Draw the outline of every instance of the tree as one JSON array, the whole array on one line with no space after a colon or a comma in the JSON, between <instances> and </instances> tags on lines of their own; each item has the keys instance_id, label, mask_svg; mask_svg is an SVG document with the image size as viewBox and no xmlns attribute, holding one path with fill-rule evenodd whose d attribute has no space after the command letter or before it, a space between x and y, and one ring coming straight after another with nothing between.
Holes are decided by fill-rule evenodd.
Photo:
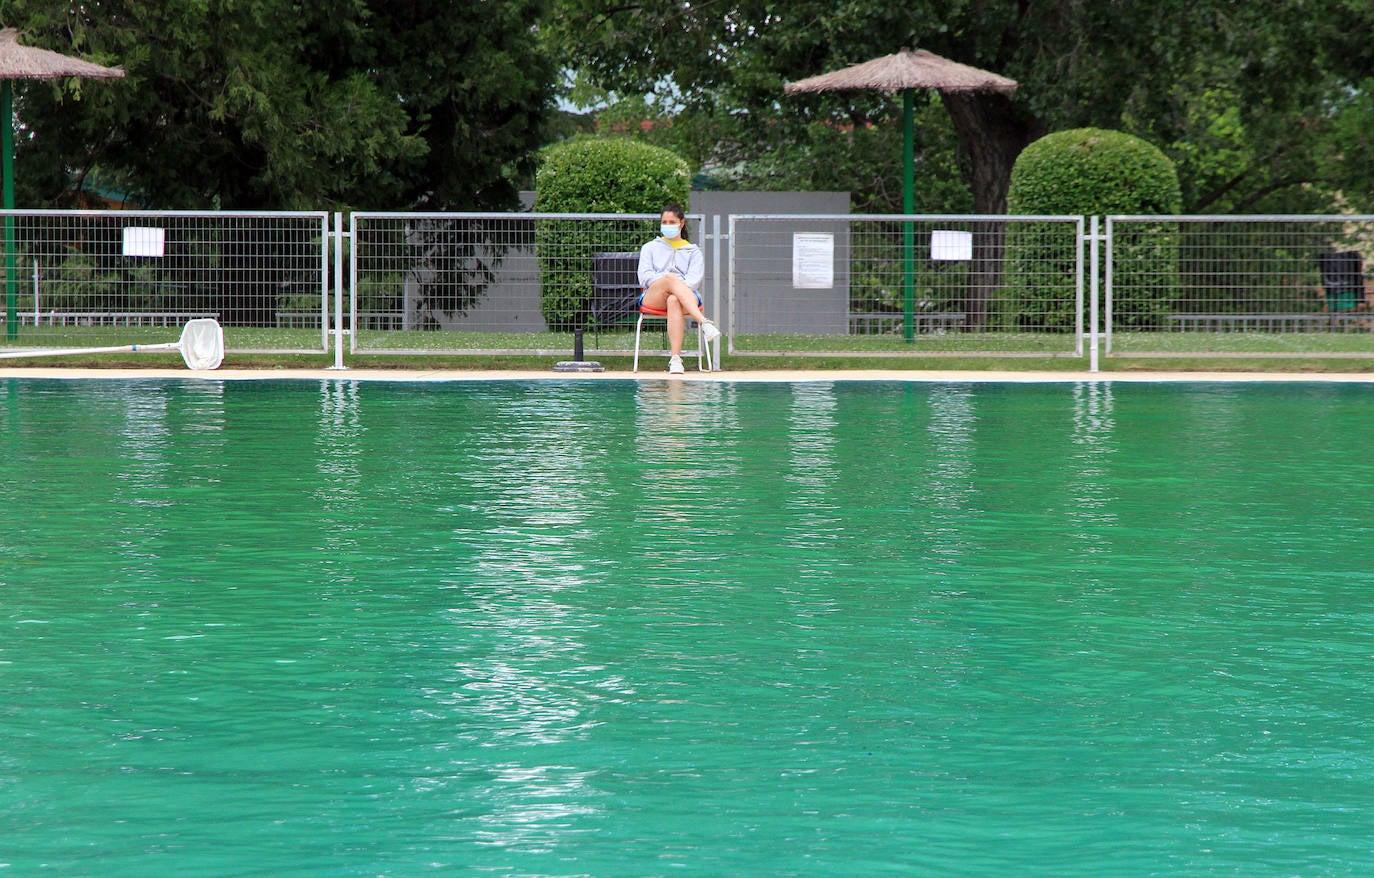
<instances>
[{"instance_id":1,"label":"tree","mask_svg":"<svg viewBox=\"0 0 1374 878\"><path fill-rule=\"evenodd\" d=\"M719 147L714 160L727 167L788 151L819 153L822 134L839 142L858 126L893 127L896 103L860 93L784 99L784 83L906 48L921 48L1019 80L1015 96L946 97L947 123L927 115L917 144L936 143L950 130L959 143L959 163L976 212L1001 213L1012 164L1023 147L1048 131L1090 126L1120 129L1158 143L1179 163L1186 207L1254 208L1306 200L1350 188L1362 172L1342 156L1352 130L1369 115L1358 101L1371 52L1366 43L1374 11L1365 0L1283 0L1262 4L1239 4L1226 0L1134 0L1111 4L1080 0L939 0L918 4L876 4L852 0L737 0L726 5L594 0L555 0L558 12L550 37L570 66L605 89L628 95L651 94L682 111L714 120ZM922 161L919 175L946 164Z\"/></svg>"},{"instance_id":2,"label":"tree","mask_svg":"<svg viewBox=\"0 0 1374 878\"><path fill-rule=\"evenodd\" d=\"M547 0L508 0L499 4L454 4L433 0L324 0L303 4L279 0L172 0L162 3L122 0L75 5L47 0L12 0L4 11L4 24L19 27L26 41L124 66L126 79L102 89L71 82L28 85L19 108L28 135L21 144L23 204L52 204L91 173L134 194L140 203L153 207L251 209L343 207L445 209L511 207L522 177L529 176L550 108L553 66L534 33Z\"/></svg>"},{"instance_id":3,"label":"tree","mask_svg":"<svg viewBox=\"0 0 1374 878\"><path fill-rule=\"evenodd\" d=\"M498 209L514 207L519 184L529 177L551 105L552 64L540 48L534 28L547 0L507 0L498 4L454 4L433 0L322 0L305 4L280 0L113 0L75 5L47 0L14 0L4 10L5 25L18 26L28 42L124 66L126 79L96 87L76 81L27 85L18 110L26 131L19 152L22 205L48 205L69 202L71 189L97 182L127 191L139 206L187 209ZM272 325L284 275L319 270L315 265L296 265L270 240L231 237L216 244L223 256L212 306L232 325ZM425 304L432 310L460 312L482 293L479 287L432 284ZM423 254L436 265L462 262L451 235L424 238ZM279 271L260 269L267 257Z\"/></svg>"}]
</instances>

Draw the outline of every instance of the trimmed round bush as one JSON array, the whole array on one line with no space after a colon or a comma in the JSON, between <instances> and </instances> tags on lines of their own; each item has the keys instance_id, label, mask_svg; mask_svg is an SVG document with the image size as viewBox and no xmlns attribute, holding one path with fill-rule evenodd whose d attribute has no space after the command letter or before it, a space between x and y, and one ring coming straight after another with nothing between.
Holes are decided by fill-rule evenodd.
<instances>
[{"instance_id":1,"label":"trimmed round bush","mask_svg":"<svg viewBox=\"0 0 1374 878\"><path fill-rule=\"evenodd\" d=\"M1104 216L1114 214L1178 214L1181 210L1181 192L1174 164L1155 146L1139 138L1117 131L1087 128L1048 134L1023 149L1013 168L1008 195L1009 211L1014 214L1076 214Z\"/></svg>"},{"instance_id":2,"label":"trimmed round bush","mask_svg":"<svg viewBox=\"0 0 1374 878\"><path fill-rule=\"evenodd\" d=\"M689 164L670 151L634 140L587 138L564 141L542 151L537 172L535 211L542 213L585 213L654 214L654 220L541 220L535 228L541 284L541 311L551 331L567 331L586 324L588 319L593 254L598 252L635 251L658 232L657 215L669 203L688 205L691 177Z\"/></svg>"},{"instance_id":3,"label":"trimmed round bush","mask_svg":"<svg viewBox=\"0 0 1374 878\"><path fill-rule=\"evenodd\" d=\"M1018 157L1012 172L1008 196L1009 213L1024 215L1082 215L1086 216L1176 214L1182 210L1182 198L1175 165L1154 145L1122 132L1088 128L1052 133L1030 144ZM1178 274L1178 231L1175 224L1147 223L1115 227L1113 245L1113 327L1157 329L1176 290ZM1071 251L1033 222L1012 224L1008 242L1010 304L1016 325L1025 329L1071 329L1076 279Z\"/></svg>"}]
</instances>

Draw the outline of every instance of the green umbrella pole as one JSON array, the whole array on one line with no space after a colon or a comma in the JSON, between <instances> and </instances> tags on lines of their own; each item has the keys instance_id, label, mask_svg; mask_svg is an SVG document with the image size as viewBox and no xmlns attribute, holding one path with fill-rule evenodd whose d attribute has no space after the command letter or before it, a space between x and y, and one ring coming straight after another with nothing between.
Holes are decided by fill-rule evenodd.
<instances>
[{"instance_id":1,"label":"green umbrella pole","mask_svg":"<svg viewBox=\"0 0 1374 878\"><path fill-rule=\"evenodd\" d=\"M909 216L914 212L914 138L913 127L914 105L913 91L909 89L903 91L904 148L903 161L903 212ZM904 340L909 343L914 342L914 225L907 219L903 224L904 234L903 256L904 262L903 294L904 308Z\"/></svg>"},{"instance_id":2,"label":"green umbrella pole","mask_svg":"<svg viewBox=\"0 0 1374 878\"><path fill-rule=\"evenodd\" d=\"M12 89L10 80L0 81L0 117L4 117L0 129L0 161L3 165L3 206L6 211L14 210L14 155L13 132ZM18 336L17 299L17 271L15 245L14 217L7 213L4 218L4 245L6 276L6 323L8 340L15 340Z\"/></svg>"}]
</instances>

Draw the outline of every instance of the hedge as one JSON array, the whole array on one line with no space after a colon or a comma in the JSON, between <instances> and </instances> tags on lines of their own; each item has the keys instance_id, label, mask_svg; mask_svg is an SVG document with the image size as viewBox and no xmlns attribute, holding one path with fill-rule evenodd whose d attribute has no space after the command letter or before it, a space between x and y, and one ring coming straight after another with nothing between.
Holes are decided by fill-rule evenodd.
<instances>
[{"instance_id":1,"label":"hedge","mask_svg":"<svg viewBox=\"0 0 1374 878\"><path fill-rule=\"evenodd\" d=\"M1008 196L1009 213L1025 215L1081 215L1086 216L1176 214L1182 211L1182 197L1175 166L1157 147L1123 132L1087 128L1052 133L1026 147L1013 167ZM1147 329L1158 328L1178 287L1178 230L1175 224L1148 223L1119 228L1113 240L1114 326ZM1018 327L1030 329L1068 329L1072 322L1075 278L1073 253L1036 223L1017 223L1011 227L1007 247L1009 304Z\"/></svg>"},{"instance_id":2,"label":"hedge","mask_svg":"<svg viewBox=\"0 0 1374 878\"><path fill-rule=\"evenodd\" d=\"M595 252L635 250L657 233L657 215L667 203L688 204L691 176L689 164L668 150L628 139L578 138L550 146L542 152L537 173L535 211L542 213L604 213L656 215L653 221L540 220L535 229L541 285L541 310L550 330L563 332L586 324L589 317L592 257Z\"/></svg>"}]
</instances>

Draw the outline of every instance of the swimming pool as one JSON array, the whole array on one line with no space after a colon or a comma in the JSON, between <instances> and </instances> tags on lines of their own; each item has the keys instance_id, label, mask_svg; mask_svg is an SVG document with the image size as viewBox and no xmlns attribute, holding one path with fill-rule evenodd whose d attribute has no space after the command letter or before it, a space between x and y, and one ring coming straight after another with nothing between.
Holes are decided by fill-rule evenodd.
<instances>
[{"instance_id":1,"label":"swimming pool","mask_svg":"<svg viewBox=\"0 0 1374 878\"><path fill-rule=\"evenodd\" d=\"M1374 789L1374 727L1369 719L1374 645L1374 466L1363 446L1374 430L1374 388L1361 385L520 382L441 384L165 380L0 382L0 870L17 874L408 875L459 870L505 875L937 875L1362 874L1374 867L1366 820Z\"/></svg>"}]
</instances>

